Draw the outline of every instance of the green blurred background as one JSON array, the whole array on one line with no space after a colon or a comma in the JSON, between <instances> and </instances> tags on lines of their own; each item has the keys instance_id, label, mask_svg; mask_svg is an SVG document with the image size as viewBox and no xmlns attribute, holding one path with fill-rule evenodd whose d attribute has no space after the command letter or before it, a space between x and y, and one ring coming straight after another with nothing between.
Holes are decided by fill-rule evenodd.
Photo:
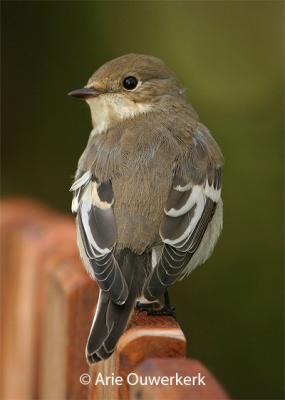
<instances>
[{"instance_id":1,"label":"green blurred background","mask_svg":"<svg viewBox=\"0 0 285 400\"><path fill-rule=\"evenodd\" d=\"M71 196L68 191L78 158L85 146L91 127L89 112L86 105L67 97L65 93L84 84L96 68L109 59L130 52L146 53L161 57L177 74L188 91L189 98L203 121L213 133L225 155L224 183L223 194L225 208L224 231L212 258L185 280L170 290L178 311L178 318L188 339L188 354L201 360L219 379L234 399L283 399L282 383L283 377L282 269L283 173L282 137L283 123L283 14L284 3L280 1L245 2L239 1L156 2L2 2L2 190L4 194L23 194L40 199L65 212L69 212Z\"/></svg>"}]
</instances>

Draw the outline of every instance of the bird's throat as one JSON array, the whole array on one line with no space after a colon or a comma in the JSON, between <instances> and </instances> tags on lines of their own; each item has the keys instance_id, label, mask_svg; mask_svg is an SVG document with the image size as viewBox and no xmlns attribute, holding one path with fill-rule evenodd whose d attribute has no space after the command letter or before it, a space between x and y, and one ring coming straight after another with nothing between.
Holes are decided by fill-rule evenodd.
<instances>
[{"instance_id":1,"label":"bird's throat","mask_svg":"<svg viewBox=\"0 0 285 400\"><path fill-rule=\"evenodd\" d=\"M108 130L110 127L115 126L119 122L126 119L134 118L136 115L150 111L151 107L149 104L144 104L136 103L122 95L118 94L104 94L94 98L90 98L86 100L90 107L93 129L92 134L99 134L103 132Z\"/></svg>"}]
</instances>

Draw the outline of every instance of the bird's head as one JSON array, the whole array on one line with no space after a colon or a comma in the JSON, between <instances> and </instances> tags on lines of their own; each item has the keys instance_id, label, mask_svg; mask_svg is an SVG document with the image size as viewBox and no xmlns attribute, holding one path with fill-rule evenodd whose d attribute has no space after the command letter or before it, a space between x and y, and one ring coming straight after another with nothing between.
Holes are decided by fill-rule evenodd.
<instances>
[{"instance_id":1,"label":"bird's head","mask_svg":"<svg viewBox=\"0 0 285 400\"><path fill-rule=\"evenodd\" d=\"M176 99L184 99L184 91L173 72L158 58L146 55L132 54L128 54L112 60L106 63L102 66L93 74L84 88L72 91L68 94L86 100L90 107L93 124L101 131L107 128L113 122L124 119L133 117L138 114L147 112L172 102Z\"/></svg>"}]
</instances>

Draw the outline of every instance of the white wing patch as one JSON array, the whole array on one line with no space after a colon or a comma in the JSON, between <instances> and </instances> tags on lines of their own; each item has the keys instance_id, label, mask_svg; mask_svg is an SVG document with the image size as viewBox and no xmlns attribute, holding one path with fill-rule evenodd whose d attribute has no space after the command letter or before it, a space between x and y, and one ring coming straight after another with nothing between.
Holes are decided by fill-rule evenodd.
<instances>
[{"instance_id":1,"label":"white wing patch","mask_svg":"<svg viewBox=\"0 0 285 400\"><path fill-rule=\"evenodd\" d=\"M111 202L100 199L98 194L98 190L102 184L95 181L91 181L92 175L91 171L87 171L77 179L73 184L70 189L70 191L74 192L72 203L72 207L71 208L73 213L76 213L78 211L80 200L82 200L91 206L91 203L101 209L107 209L113 206L113 198Z\"/></svg>"},{"instance_id":2,"label":"white wing patch","mask_svg":"<svg viewBox=\"0 0 285 400\"><path fill-rule=\"evenodd\" d=\"M82 174L79 178L75 180L70 189L70 191L74 192L73 197L71 209L73 213L76 213L78 210L80 199L87 185L91 180L92 174L90 171L86 171L86 172Z\"/></svg>"},{"instance_id":3,"label":"white wing patch","mask_svg":"<svg viewBox=\"0 0 285 400\"><path fill-rule=\"evenodd\" d=\"M219 201L221 194L221 187L219 188L215 188L213 182L210 186L208 181L208 179L204 188L204 194L213 201L217 203Z\"/></svg>"},{"instance_id":4,"label":"white wing patch","mask_svg":"<svg viewBox=\"0 0 285 400\"><path fill-rule=\"evenodd\" d=\"M74 191L80 188L86 184L88 182L89 182L92 176L91 170L90 172L89 170L84 173L77 179L75 180L70 189L70 191Z\"/></svg>"},{"instance_id":5,"label":"white wing patch","mask_svg":"<svg viewBox=\"0 0 285 400\"><path fill-rule=\"evenodd\" d=\"M192 186L190 183L189 185L185 186L185 190L177 189L177 187L174 188L175 191L184 192L189 192L189 196L187 200L179 209L173 208L172 208L168 210L164 209L165 214L172 217L177 217L187 213L193 206L197 204L201 204L201 207L204 207L205 201L204 191L202 186L198 185L196 185Z\"/></svg>"},{"instance_id":6,"label":"white wing patch","mask_svg":"<svg viewBox=\"0 0 285 400\"><path fill-rule=\"evenodd\" d=\"M98 194L98 189L100 188L101 184L102 183L93 182L92 185L91 193L92 199L92 203L101 209L108 209L112 207L114 202L113 198L112 201L110 203L107 201L101 200Z\"/></svg>"},{"instance_id":7,"label":"white wing patch","mask_svg":"<svg viewBox=\"0 0 285 400\"><path fill-rule=\"evenodd\" d=\"M92 254L90 254L90 258L96 259L94 258L98 257L103 256L111 252L112 250L113 249L105 248L101 248L95 241L93 233L91 232L90 221L90 212L92 204L91 198L90 194L90 200L86 202L87 193L91 191L88 187L86 191L85 190L84 196L82 200L80 210L81 218L84 230L87 237L88 243L92 251Z\"/></svg>"},{"instance_id":8,"label":"white wing patch","mask_svg":"<svg viewBox=\"0 0 285 400\"><path fill-rule=\"evenodd\" d=\"M194 185L190 183L183 186L179 185L173 187L172 191L169 195L169 198L167 204L171 203L171 208L166 207L164 210L166 216L175 218L182 217L188 220L187 225L184 219L185 228L183 231L179 230L179 234L173 237L173 232L169 232L173 227L173 223L170 219L169 227L169 231L167 225L167 219L160 229L160 235L163 242L173 246L178 249L183 247L194 231L201 217L206 204L207 198L211 200L215 203L219 201L221 193L221 187L215 186L213 181L210 186L208 179L203 185ZM185 199L183 203L179 205L179 208L176 208L173 200L177 198L178 192L182 193ZM185 196L188 191L190 195ZM173 199L171 199L172 195Z\"/></svg>"},{"instance_id":9,"label":"white wing patch","mask_svg":"<svg viewBox=\"0 0 285 400\"><path fill-rule=\"evenodd\" d=\"M188 191L192 186L192 183L189 183L184 186L178 185L173 188L176 190L182 192Z\"/></svg>"}]
</instances>

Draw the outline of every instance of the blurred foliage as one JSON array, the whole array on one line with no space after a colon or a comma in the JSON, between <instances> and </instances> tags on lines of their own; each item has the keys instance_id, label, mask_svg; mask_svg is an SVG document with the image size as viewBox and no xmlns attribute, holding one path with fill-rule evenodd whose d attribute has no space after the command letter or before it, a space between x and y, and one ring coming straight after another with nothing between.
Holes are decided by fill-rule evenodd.
<instances>
[{"instance_id":1,"label":"blurred foliage","mask_svg":"<svg viewBox=\"0 0 285 400\"><path fill-rule=\"evenodd\" d=\"M283 324L282 319L282 215L282 172L283 90L283 1L129 2L2 2L2 185L4 194L20 193L39 198L67 212L70 208L70 195L68 191L78 158L85 146L91 127L89 112L84 104L67 97L66 92L82 86L94 70L107 60L129 52L146 53L160 57L175 71L187 89L190 100L199 113L202 121L210 128L222 148L226 159L223 194L225 209L224 231L212 258L185 280L170 290L178 311L178 318L188 339L189 355L203 361L220 380L235 399L282 399Z\"/></svg>"}]
</instances>

